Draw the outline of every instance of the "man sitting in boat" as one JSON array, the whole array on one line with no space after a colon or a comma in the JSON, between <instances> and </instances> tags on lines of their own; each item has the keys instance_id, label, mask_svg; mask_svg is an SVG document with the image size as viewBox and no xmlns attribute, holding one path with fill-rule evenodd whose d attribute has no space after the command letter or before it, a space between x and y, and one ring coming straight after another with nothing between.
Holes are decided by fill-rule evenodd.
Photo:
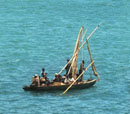
<instances>
[{"instance_id":1,"label":"man sitting in boat","mask_svg":"<svg viewBox=\"0 0 130 114\"><path fill-rule=\"evenodd\" d=\"M47 73L46 73L43 75L42 76L40 80L40 85L43 86L51 84L50 83L49 79L47 77Z\"/></svg>"},{"instance_id":2,"label":"man sitting in boat","mask_svg":"<svg viewBox=\"0 0 130 114\"><path fill-rule=\"evenodd\" d=\"M69 85L70 84L76 80L71 76L68 78Z\"/></svg>"},{"instance_id":3,"label":"man sitting in boat","mask_svg":"<svg viewBox=\"0 0 130 114\"><path fill-rule=\"evenodd\" d=\"M64 78L64 82L62 83L69 84L70 84L74 81L75 81L73 77L72 78L72 74L71 76L66 76L66 75L62 78Z\"/></svg>"},{"instance_id":4,"label":"man sitting in boat","mask_svg":"<svg viewBox=\"0 0 130 114\"><path fill-rule=\"evenodd\" d=\"M85 68L84 67L84 61L83 59L80 65L79 74L80 75L82 73ZM79 81L83 81L83 75L81 76Z\"/></svg>"},{"instance_id":5,"label":"man sitting in boat","mask_svg":"<svg viewBox=\"0 0 130 114\"><path fill-rule=\"evenodd\" d=\"M55 79L54 77L53 82L61 82L62 80L62 76L60 74L56 73L55 74Z\"/></svg>"},{"instance_id":6,"label":"man sitting in boat","mask_svg":"<svg viewBox=\"0 0 130 114\"><path fill-rule=\"evenodd\" d=\"M40 85L40 76L39 76L36 74L35 74L32 79L32 82L30 86L37 87L41 86Z\"/></svg>"},{"instance_id":7,"label":"man sitting in boat","mask_svg":"<svg viewBox=\"0 0 130 114\"><path fill-rule=\"evenodd\" d=\"M65 83L68 79L68 77L65 73L64 76L62 78L62 82Z\"/></svg>"}]
</instances>

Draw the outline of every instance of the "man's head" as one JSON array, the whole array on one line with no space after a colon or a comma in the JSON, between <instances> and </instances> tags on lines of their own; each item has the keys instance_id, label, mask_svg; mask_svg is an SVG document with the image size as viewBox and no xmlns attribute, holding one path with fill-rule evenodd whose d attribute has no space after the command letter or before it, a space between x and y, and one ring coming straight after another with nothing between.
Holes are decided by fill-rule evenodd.
<instances>
[{"instance_id":1,"label":"man's head","mask_svg":"<svg viewBox=\"0 0 130 114\"><path fill-rule=\"evenodd\" d=\"M47 75L47 73L45 73L45 78Z\"/></svg>"},{"instance_id":2,"label":"man's head","mask_svg":"<svg viewBox=\"0 0 130 114\"><path fill-rule=\"evenodd\" d=\"M55 77L56 77L60 74L57 73L55 73Z\"/></svg>"},{"instance_id":3,"label":"man's head","mask_svg":"<svg viewBox=\"0 0 130 114\"><path fill-rule=\"evenodd\" d=\"M83 65L85 63L83 59L82 61Z\"/></svg>"},{"instance_id":4,"label":"man's head","mask_svg":"<svg viewBox=\"0 0 130 114\"><path fill-rule=\"evenodd\" d=\"M71 60L67 59L67 63L68 62Z\"/></svg>"},{"instance_id":5,"label":"man's head","mask_svg":"<svg viewBox=\"0 0 130 114\"><path fill-rule=\"evenodd\" d=\"M43 67L42 69L43 73L45 70Z\"/></svg>"}]
</instances>

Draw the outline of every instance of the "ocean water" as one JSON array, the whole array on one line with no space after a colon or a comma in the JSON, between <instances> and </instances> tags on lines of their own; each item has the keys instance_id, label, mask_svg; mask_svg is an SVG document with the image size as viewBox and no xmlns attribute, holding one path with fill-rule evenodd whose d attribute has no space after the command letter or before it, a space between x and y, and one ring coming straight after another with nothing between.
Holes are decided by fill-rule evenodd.
<instances>
[{"instance_id":1,"label":"ocean water","mask_svg":"<svg viewBox=\"0 0 130 114\"><path fill-rule=\"evenodd\" d=\"M0 0L0 114L70 114L126 114L130 114L130 28L130 1L128 0L99 0L101 1L93 0ZM87 29L87 37L99 23L102 23L96 33L91 37L89 41L96 68L100 76L100 81L95 84L92 88L73 91L68 91L63 97L58 95L63 91L51 92L27 92L22 89L23 86L31 84L31 79L34 74L40 74L42 66L44 67L50 79L53 79L54 73L59 72L66 62L66 59L72 56L73 51L79 30L82 25ZM90 63L90 61L86 52L87 49L85 45L84 50L85 67ZM84 77L85 78L92 74L91 69L89 69Z\"/></svg>"}]
</instances>

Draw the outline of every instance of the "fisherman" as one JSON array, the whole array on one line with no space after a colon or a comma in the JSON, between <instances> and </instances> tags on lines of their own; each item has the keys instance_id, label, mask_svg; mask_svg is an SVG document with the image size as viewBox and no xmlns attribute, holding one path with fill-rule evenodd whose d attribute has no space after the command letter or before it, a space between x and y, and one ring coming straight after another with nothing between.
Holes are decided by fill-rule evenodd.
<instances>
[{"instance_id":1,"label":"fisherman","mask_svg":"<svg viewBox=\"0 0 130 114\"><path fill-rule=\"evenodd\" d=\"M71 83L75 81L73 77L71 78L69 78L69 83Z\"/></svg>"},{"instance_id":2,"label":"fisherman","mask_svg":"<svg viewBox=\"0 0 130 114\"><path fill-rule=\"evenodd\" d=\"M42 68L41 75L43 77L45 76L45 72L44 74L45 70L46 69Z\"/></svg>"},{"instance_id":3,"label":"fisherman","mask_svg":"<svg viewBox=\"0 0 130 114\"><path fill-rule=\"evenodd\" d=\"M31 85L29 86L36 87L38 84L36 80L37 77L35 76L33 76Z\"/></svg>"},{"instance_id":4,"label":"fisherman","mask_svg":"<svg viewBox=\"0 0 130 114\"><path fill-rule=\"evenodd\" d=\"M62 81L64 84L67 80L68 79L66 74L64 74L64 76L62 77Z\"/></svg>"},{"instance_id":5,"label":"fisherman","mask_svg":"<svg viewBox=\"0 0 130 114\"><path fill-rule=\"evenodd\" d=\"M55 74L55 79L54 77L53 82L61 82L62 80L62 76L60 74L56 73Z\"/></svg>"},{"instance_id":6,"label":"fisherman","mask_svg":"<svg viewBox=\"0 0 130 114\"><path fill-rule=\"evenodd\" d=\"M40 76L39 76L36 74L35 74L32 79L32 83L31 86L38 87L40 86Z\"/></svg>"},{"instance_id":7,"label":"fisherman","mask_svg":"<svg viewBox=\"0 0 130 114\"><path fill-rule=\"evenodd\" d=\"M43 74L40 80L40 85L42 86L46 84L45 74L44 76Z\"/></svg>"},{"instance_id":8,"label":"fisherman","mask_svg":"<svg viewBox=\"0 0 130 114\"><path fill-rule=\"evenodd\" d=\"M80 65L79 74L80 75L82 73L85 68L84 67L84 61L83 59ZM80 78L80 81L83 81L83 74Z\"/></svg>"},{"instance_id":9,"label":"fisherman","mask_svg":"<svg viewBox=\"0 0 130 114\"><path fill-rule=\"evenodd\" d=\"M71 60L67 59L67 66L65 67L66 71L66 76L72 77L70 76L72 76L72 72L71 63L69 61Z\"/></svg>"},{"instance_id":10,"label":"fisherman","mask_svg":"<svg viewBox=\"0 0 130 114\"><path fill-rule=\"evenodd\" d=\"M45 85L49 85L50 83L49 79L47 78L47 74L46 72L43 76L42 74L42 78L40 80L40 84L41 86Z\"/></svg>"}]
</instances>

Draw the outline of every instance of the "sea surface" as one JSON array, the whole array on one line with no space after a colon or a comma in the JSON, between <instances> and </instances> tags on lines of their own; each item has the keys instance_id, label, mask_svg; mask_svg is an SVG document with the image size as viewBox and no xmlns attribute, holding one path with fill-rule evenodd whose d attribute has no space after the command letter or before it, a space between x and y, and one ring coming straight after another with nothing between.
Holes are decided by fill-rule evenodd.
<instances>
[{"instance_id":1,"label":"sea surface","mask_svg":"<svg viewBox=\"0 0 130 114\"><path fill-rule=\"evenodd\" d=\"M130 114L130 0L59 0L0 0L0 114ZM69 90L65 95L59 96L63 91L49 92L29 92L22 90L23 86L31 84L33 74L40 74L42 68L44 67L49 79L53 80L55 72L59 72L66 63L66 59L71 58L80 27L84 25L84 29L87 29L87 37L100 22L102 24L99 28L89 40L90 47L97 71L99 73L100 79L94 86L88 89L78 90L73 91ZM83 57L79 56L79 59L78 66L82 57L85 61L85 68L90 62L86 45L82 48L85 50L80 53ZM91 68L84 74L84 79L93 75Z\"/></svg>"}]
</instances>

